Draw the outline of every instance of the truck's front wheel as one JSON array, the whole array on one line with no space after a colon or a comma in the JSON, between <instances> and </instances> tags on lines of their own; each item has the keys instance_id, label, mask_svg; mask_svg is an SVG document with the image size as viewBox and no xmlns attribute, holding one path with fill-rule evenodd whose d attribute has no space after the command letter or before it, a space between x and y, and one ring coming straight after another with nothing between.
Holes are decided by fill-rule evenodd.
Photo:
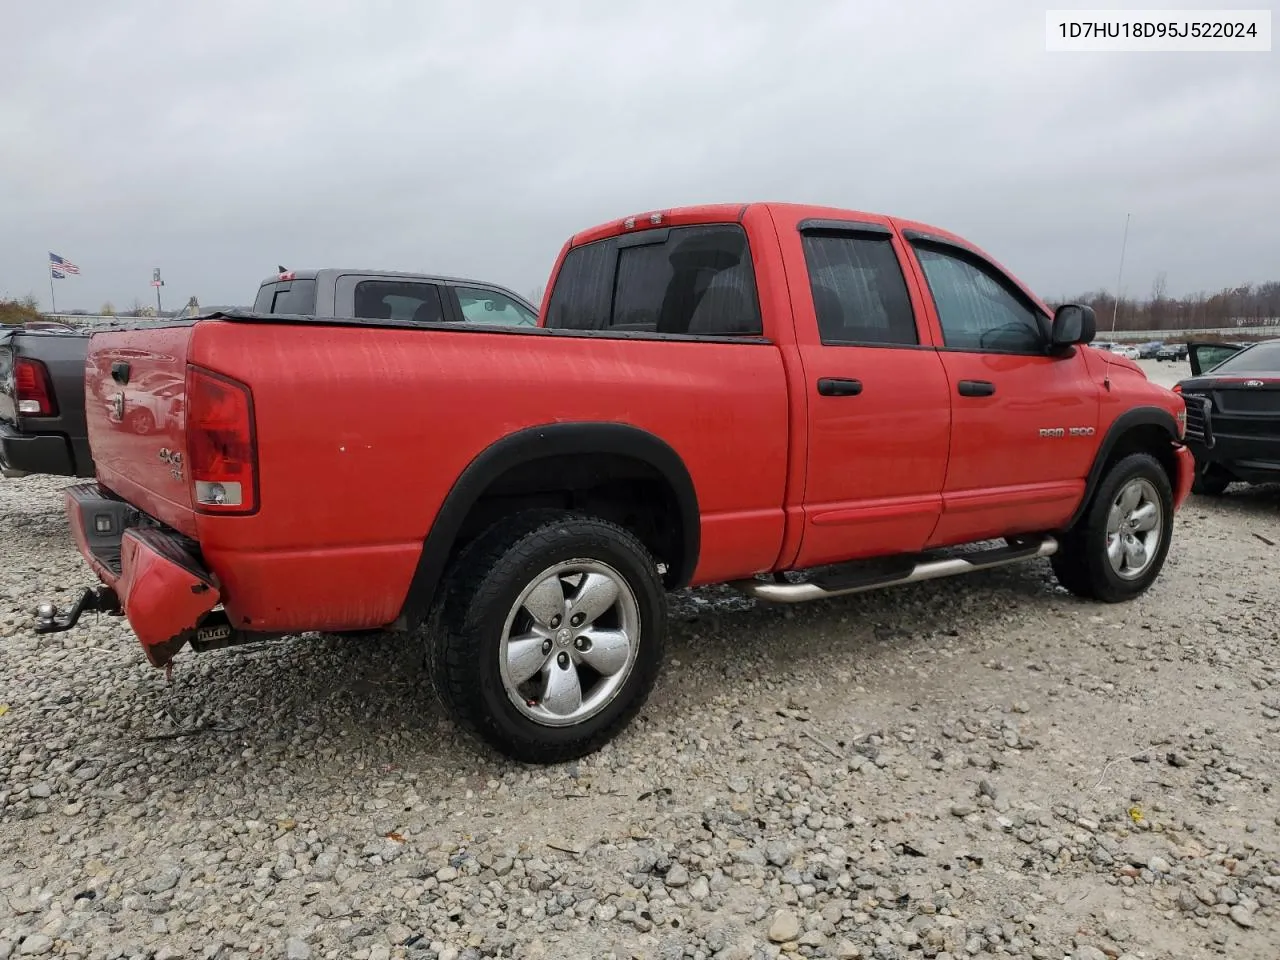
<instances>
[{"instance_id":1,"label":"truck's front wheel","mask_svg":"<svg viewBox=\"0 0 1280 960\"><path fill-rule=\"evenodd\" d=\"M439 629L433 639L432 664L437 691L449 712L460 724L511 758L534 763L562 762L595 751L625 727L646 700L662 662L667 606L655 563L642 543L627 530L591 516L520 515L497 525L465 549L450 577Z\"/></svg>"},{"instance_id":2,"label":"truck's front wheel","mask_svg":"<svg viewBox=\"0 0 1280 960\"><path fill-rule=\"evenodd\" d=\"M1059 551L1050 559L1059 583L1078 596L1105 602L1125 602L1145 592L1161 571L1170 545L1174 516L1171 483L1159 461L1147 453L1133 453L1116 462L1102 479L1094 499L1078 525L1061 539Z\"/></svg>"}]
</instances>

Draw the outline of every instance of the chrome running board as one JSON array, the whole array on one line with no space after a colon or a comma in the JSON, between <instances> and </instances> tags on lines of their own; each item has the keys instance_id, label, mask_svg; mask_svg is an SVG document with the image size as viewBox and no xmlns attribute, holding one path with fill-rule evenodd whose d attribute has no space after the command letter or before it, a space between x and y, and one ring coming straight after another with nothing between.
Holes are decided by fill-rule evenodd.
<instances>
[{"instance_id":1,"label":"chrome running board","mask_svg":"<svg viewBox=\"0 0 1280 960\"><path fill-rule=\"evenodd\" d=\"M729 585L757 599L778 603L798 603L830 598L904 584L964 574L1053 555L1058 549L1059 543L1052 535L1035 538L1013 538L1004 546L961 554L939 555L922 554L877 561L855 562L828 574L817 576L807 582L795 583L750 579L734 581Z\"/></svg>"}]
</instances>

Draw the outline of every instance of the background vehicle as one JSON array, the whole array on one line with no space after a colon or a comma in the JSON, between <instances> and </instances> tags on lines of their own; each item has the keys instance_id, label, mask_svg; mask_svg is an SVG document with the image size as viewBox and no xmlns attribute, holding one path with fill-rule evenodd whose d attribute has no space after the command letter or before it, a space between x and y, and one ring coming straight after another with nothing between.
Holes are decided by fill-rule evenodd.
<instances>
[{"instance_id":1,"label":"background vehicle","mask_svg":"<svg viewBox=\"0 0 1280 960\"><path fill-rule=\"evenodd\" d=\"M1144 359L1153 359L1164 344L1164 341L1154 340L1138 345L1138 350L1139 358Z\"/></svg>"},{"instance_id":2,"label":"background vehicle","mask_svg":"<svg viewBox=\"0 0 1280 960\"><path fill-rule=\"evenodd\" d=\"M33 473L93 477L94 471L85 425L84 402L84 365L89 335L61 323L34 322L19 326L0 326L0 472L11 478Z\"/></svg>"},{"instance_id":3,"label":"background vehicle","mask_svg":"<svg viewBox=\"0 0 1280 960\"><path fill-rule=\"evenodd\" d=\"M1187 410L1186 441L1196 460L1196 477L1192 490L1198 494L1219 495L1233 482L1260 483L1280 481L1280 339L1248 344L1193 342L1188 345L1193 376L1178 383L1174 389L1183 396Z\"/></svg>"},{"instance_id":4,"label":"background vehicle","mask_svg":"<svg viewBox=\"0 0 1280 960\"><path fill-rule=\"evenodd\" d=\"M1186 343L1163 344L1156 352L1156 357L1157 361L1171 361L1186 360L1188 357L1188 347Z\"/></svg>"},{"instance_id":5,"label":"background vehicle","mask_svg":"<svg viewBox=\"0 0 1280 960\"><path fill-rule=\"evenodd\" d=\"M1121 344L1117 344L1113 346L1113 352L1128 359L1136 360L1141 358L1141 351L1136 347L1131 345Z\"/></svg>"},{"instance_id":6,"label":"background vehicle","mask_svg":"<svg viewBox=\"0 0 1280 960\"><path fill-rule=\"evenodd\" d=\"M537 308L511 291L489 282L412 273L325 268L327 269L286 271L262 281L252 310L262 314L297 314L324 317L340 317L428 322L462 321L534 327L537 323Z\"/></svg>"},{"instance_id":7,"label":"background vehicle","mask_svg":"<svg viewBox=\"0 0 1280 960\"><path fill-rule=\"evenodd\" d=\"M83 609L123 609L152 664L163 666L188 642L196 651L286 633L425 626L439 695L460 723L512 757L545 762L586 754L614 736L641 707L659 672L665 635L664 589L726 581L762 600L797 603L1049 556L1061 584L1080 596L1116 603L1141 594L1160 572L1191 476L1191 456L1180 443L1183 402L1122 357L1077 348L1094 336L1093 310L1066 304L1054 313L978 247L938 228L877 215L778 203L656 211L579 232L560 252L539 327L229 313L154 329L95 334L91 377L108 401L89 408L99 482L68 489L67 509L81 552L104 583L65 618L45 607L37 630L68 629ZM145 436L129 430L129 385L156 376L183 389L186 415ZM290 279L258 308L296 295Z\"/></svg>"}]
</instances>

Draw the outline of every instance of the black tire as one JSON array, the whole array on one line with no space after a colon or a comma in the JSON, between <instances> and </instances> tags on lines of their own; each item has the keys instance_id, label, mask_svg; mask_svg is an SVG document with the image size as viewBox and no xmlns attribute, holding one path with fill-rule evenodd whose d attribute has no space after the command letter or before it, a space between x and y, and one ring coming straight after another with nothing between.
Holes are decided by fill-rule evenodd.
<instances>
[{"instance_id":1,"label":"black tire","mask_svg":"<svg viewBox=\"0 0 1280 960\"><path fill-rule=\"evenodd\" d=\"M1051 558L1051 565L1059 582L1072 593L1083 598L1110 603L1128 601L1144 593L1158 576L1164 564L1171 540L1174 516L1172 488L1168 477L1158 460L1146 453L1133 453L1117 461L1103 477L1087 510L1074 528L1061 538L1059 549ZM1123 578L1112 566L1107 553L1107 523L1112 505L1124 487L1135 479L1145 479L1154 488L1161 511L1161 528L1154 558L1141 574L1132 579Z\"/></svg>"},{"instance_id":2,"label":"black tire","mask_svg":"<svg viewBox=\"0 0 1280 960\"><path fill-rule=\"evenodd\" d=\"M1193 494L1204 496L1221 496L1233 481L1233 477L1221 468L1213 464L1208 464L1202 468L1197 464L1191 490Z\"/></svg>"},{"instance_id":3,"label":"black tire","mask_svg":"<svg viewBox=\"0 0 1280 960\"><path fill-rule=\"evenodd\" d=\"M667 610L665 592L652 557L636 536L621 527L598 518L555 511L531 511L498 522L461 550L445 579L441 601L428 636L428 660L436 692L449 715L463 729L515 761L542 764L564 762L595 752L627 726L648 698L660 670L665 642ZM500 666L504 628L523 591L556 564L577 559L605 564L619 575L633 596L638 617L635 658L615 694L596 713L570 726L547 726L521 712L509 697Z\"/></svg>"}]
</instances>

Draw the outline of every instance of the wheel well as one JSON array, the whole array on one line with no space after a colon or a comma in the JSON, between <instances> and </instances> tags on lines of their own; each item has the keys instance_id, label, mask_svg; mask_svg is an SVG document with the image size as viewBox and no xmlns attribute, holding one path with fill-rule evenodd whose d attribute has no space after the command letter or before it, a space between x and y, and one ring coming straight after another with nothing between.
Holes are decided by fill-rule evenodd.
<instances>
[{"instance_id":1,"label":"wheel well","mask_svg":"<svg viewBox=\"0 0 1280 960\"><path fill-rule=\"evenodd\" d=\"M485 488L466 515L452 549L453 554L498 520L525 510L539 508L559 508L596 516L620 525L636 535L660 564L665 564L664 580L669 586L686 564L684 518L676 491L659 470L643 460L622 454L593 453L544 456L514 465L495 477Z\"/></svg>"},{"instance_id":2,"label":"wheel well","mask_svg":"<svg viewBox=\"0 0 1280 960\"><path fill-rule=\"evenodd\" d=\"M1173 445L1173 439L1166 428L1158 424L1148 423L1134 426L1124 432L1110 450L1105 463L1103 474L1124 457L1134 453L1143 452L1154 456L1163 468L1170 481L1171 486L1177 487L1178 462Z\"/></svg>"}]
</instances>

